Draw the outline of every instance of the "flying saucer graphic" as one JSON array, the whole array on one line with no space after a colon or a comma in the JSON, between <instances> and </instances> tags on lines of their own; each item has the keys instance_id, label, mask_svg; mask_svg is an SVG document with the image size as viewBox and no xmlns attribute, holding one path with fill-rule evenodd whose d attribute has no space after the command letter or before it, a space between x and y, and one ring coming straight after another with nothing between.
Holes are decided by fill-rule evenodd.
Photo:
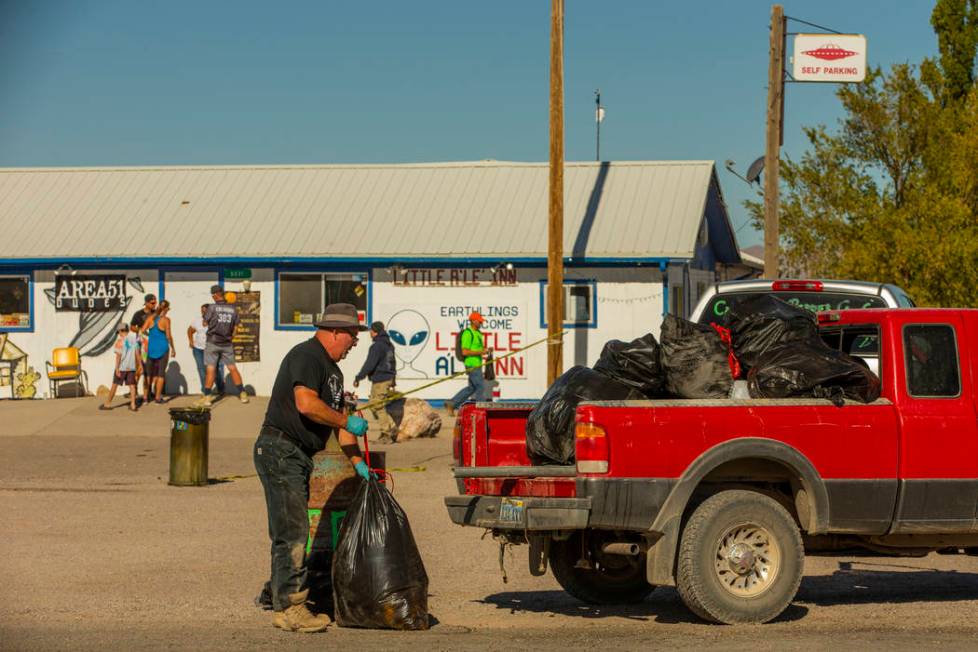
<instances>
[{"instance_id":1,"label":"flying saucer graphic","mask_svg":"<svg viewBox=\"0 0 978 652\"><path fill-rule=\"evenodd\" d=\"M847 58L858 54L858 52L844 49L834 44L825 44L816 49L803 51L803 54L822 60L829 61L834 61Z\"/></svg>"}]
</instances>

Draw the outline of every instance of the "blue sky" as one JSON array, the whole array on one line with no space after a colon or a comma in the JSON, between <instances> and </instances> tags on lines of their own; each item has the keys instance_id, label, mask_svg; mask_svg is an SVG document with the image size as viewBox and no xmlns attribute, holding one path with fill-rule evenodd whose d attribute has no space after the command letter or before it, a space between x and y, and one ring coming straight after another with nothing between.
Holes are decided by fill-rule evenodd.
<instances>
[{"instance_id":1,"label":"blue sky","mask_svg":"<svg viewBox=\"0 0 978 652\"><path fill-rule=\"evenodd\" d=\"M544 161L548 158L549 1L545 0L336 2L332 1L139 2L112 0L0 0L0 166L55 166L455 161L484 159ZM755 192L723 169L723 160L734 159L742 172L763 150L770 1L567 0L565 34L565 131L567 160L594 160L594 88L600 88L608 116L602 126L602 160L716 159L724 193L742 246L759 243L740 203ZM787 2L784 13L841 31L867 34L870 64L913 62L936 53L936 41L928 21L934 2L918 0ZM786 95L785 154L796 157L804 151L803 125L835 124L842 112L831 85L791 84ZM788 31L814 31L790 21Z\"/></svg>"}]
</instances>

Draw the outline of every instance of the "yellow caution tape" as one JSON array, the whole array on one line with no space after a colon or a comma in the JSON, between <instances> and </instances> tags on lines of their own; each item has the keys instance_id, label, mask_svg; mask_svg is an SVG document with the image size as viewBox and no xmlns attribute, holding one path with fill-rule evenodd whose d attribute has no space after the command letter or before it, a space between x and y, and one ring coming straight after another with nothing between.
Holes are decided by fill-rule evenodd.
<instances>
[{"instance_id":1,"label":"yellow caution tape","mask_svg":"<svg viewBox=\"0 0 978 652\"><path fill-rule=\"evenodd\" d=\"M381 407L391 402L399 400L407 396L467 374L472 368L468 368L463 370L442 378L415 388L406 392L394 392L378 400L359 407L358 405L357 410L366 410ZM520 349L516 349L506 354L494 359L495 360L502 360L518 353L521 353L535 346L549 341L549 336L531 343ZM478 367L472 367L477 368L485 366L485 360L478 365ZM563 331L558 335L562 338L567 331Z\"/></svg>"}]
</instances>

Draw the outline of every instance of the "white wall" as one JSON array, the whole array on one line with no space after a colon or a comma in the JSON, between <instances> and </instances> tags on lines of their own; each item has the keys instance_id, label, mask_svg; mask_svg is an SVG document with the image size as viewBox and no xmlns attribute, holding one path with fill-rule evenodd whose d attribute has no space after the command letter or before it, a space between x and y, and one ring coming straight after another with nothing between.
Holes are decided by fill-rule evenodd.
<instances>
[{"instance_id":1,"label":"white wall","mask_svg":"<svg viewBox=\"0 0 978 652\"><path fill-rule=\"evenodd\" d=\"M473 307L481 310L488 318L489 345L496 347L498 356L546 337L546 330L541 327L541 280L545 280L546 269L518 269L517 285L489 287L407 287L395 284L388 268L373 269L368 320L380 320L400 329L407 338L427 328L428 335L415 345L395 346L400 358L398 389L408 390L443 377L460 366L454 359L452 335ZM98 324L86 321L91 315L55 311L44 291L54 287L53 271L34 272L34 333L12 333L9 340L28 354L28 364L43 375L37 386L39 397L48 391L44 365L54 347L67 345L82 329L83 353L90 352L94 342L113 330L120 319L128 320L142 305L143 293L165 295L174 304L172 328L183 391L199 392L199 382L185 332L190 318L209 297L210 278L205 275L173 274L161 294L160 271L99 269L84 273L125 272L130 280L127 289L131 300L125 312L102 316ZM593 364L608 339L631 339L650 331L658 336L663 310L662 277L657 267L638 268L567 268L566 279L596 281L597 328L571 328L565 337L564 367ZM270 268L252 268L251 291L261 292L260 362L239 363L244 383L260 395L269 394L282 357L292 346L314 335L312 331L275 330L276 317L274 271ZM504 363L511 372L499 374L502 399L529 399L541 397L546 388L546 344L540 344ZM83 362L92 390L111 383L114 361L111 349L98 355L84 355ZM353 378L365 360L371 339L365 333L358 345L340 365L351 390ZM420 397L445 400L464 384L464 377L421 391ZM244 289L241 281L225 280L225 289L238 292ZM368 383L360 387L361 396L370 391Z\"/></svg>"},{"instance_id":2,"label":"white wall","mask_svg":"<svg viewBox=\"0 0 978 652\"><path fill-rule=\"evenodd\" d=\"M82 367L87 373L91 392L101 384L110 385L114 368L114 359L111 345L117 324L124 318L127 322L135 310L142 307L144 293L159 294L159 272L153 269L107 269L87 270L78 273L125 273L127 278L128 307L123 311L100 313L57 312L46 291L54 293L54 271L47 270L34 272L33 296L34 326L33 332L14 332L9 334L9 341L27 354L27 366L34 368L42 377L36 382L37 397L44 397L49 393L45 362L51 360L52 349L73 344L79 347L82 353ZM109 348L99 354L106 341L110 343ZM6 386L0 396L7 396Z\"/></svg>"}]
</instances>

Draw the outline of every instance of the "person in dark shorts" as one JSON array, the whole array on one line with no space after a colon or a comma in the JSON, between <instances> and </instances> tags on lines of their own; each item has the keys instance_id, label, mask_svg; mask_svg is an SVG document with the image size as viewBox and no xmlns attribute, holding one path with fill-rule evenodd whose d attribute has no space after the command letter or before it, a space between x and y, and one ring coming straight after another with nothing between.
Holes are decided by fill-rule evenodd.
<instances>
[{"instance_id":1,"label":"person in dark shorts","mask_svg":"<svg viewBox=\"0 0 978 652\"><path fill-rule=\"evenodd\" d=\"M210 406L214 399L212 393L219 365L223 363L236 387L239 398L242 403L249 403L249 398L242 385L242 378L236 366L232 342L233 334L239 322L239 318L236 307L226 302L223 288L219 285L213 285L211 291L214 303L209 305L204 314L203 321L207 328L204 361L206 368L204 395L197 404L201 406Z\"/></svg>"},{"instance_id":2,"label":"person in dark shorts","mask_svg":"<svg viewBox=\"0 0 978 652\"><path fill-rule=\"evenodd\" d=\"M136 333L131 331L126 323L120 323L117 330L119 336L115 345L115 365L112 385L105 402L99 406L100 410L111 410L111 403L119 386L126 385L130 386L129 401L129 407L130 411L136 411L136 397L137 393L135 372L139 350L138 339Z\"/></svg>"},{"instance_id":3,"label":"person in dark shorts","mask_svg":"<svg viewBox=\"0 0 978 652\"><path fill-rule=\"evenodd\" d=\"M168 314L171 305L167 300L163 300L153 315L144 321L141 332L148 336L147 345L147 359L145 365L146 388L145 399L147 403L151 400L150 391L154 393L155 403L163 404L162 395L166 370L170 357L175 357L175 352Z\"/></svg>"},{"instance_id":4,"label":"person in dark shorts","mask_svg":"<svg viewBox=\"0 0 978 652\"><path fill-rule=\"evenodd\" d=\"M144 306L133 314L130 321L130 331L139 335L145 321L155 312L157 305L157 299L154 294L149 293L144 296ZM144 343L142 339L138 337L138 341L141 347L137 356L135 375L137 386L140 377L144 375L143 362L145 352L143 348ZM149 391L149 381L144 378L145 391L148 396Z\"/></svg>"},{"instance_id":5,"label":"person in dark shorts","mask_svg":"<svg viewBox=\"0 0 978 652\"><path fill-rule=\"evenodd\" d=\"M263 425L254 446L254 463L264 490L271 543L271 589L274 626L290 631L315 632L325 630L331 621L326 614L313 614L307 606L308 582L305 549L309 534L307 508L313 455L324 449L329 438L336 435L341 448L362 478L369 480L374 478L362 455L356 439L366 434L368 426L366 419L343 413L343 375L337 364L357 343L359 333L368 329L360 322L355 306L348 304L330 304L325 310L314 337L295 346L284 357L274 383Z\"/></svg>"}]
</instances>

